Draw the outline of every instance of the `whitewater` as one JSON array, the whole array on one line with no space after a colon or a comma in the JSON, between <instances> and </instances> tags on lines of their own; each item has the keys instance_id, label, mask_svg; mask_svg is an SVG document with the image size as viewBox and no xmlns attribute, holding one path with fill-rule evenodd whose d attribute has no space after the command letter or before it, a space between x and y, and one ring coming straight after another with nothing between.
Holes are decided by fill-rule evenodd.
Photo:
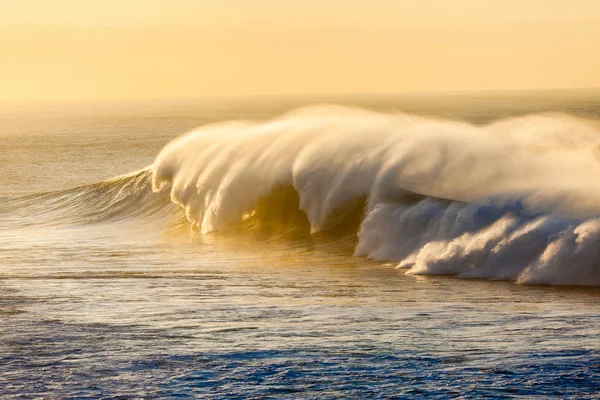
<instances>
[{"instance_id":1,"label":"whitewater","mask_svg":"<svg viewBox=\"0 0 600 400\"><path fill-rule=\"evenodd\" d=\"M523 396L546 398L595 398L600 390L599 302L600 266L600 97L586 93L462 94L372 98L208 100L126 104L59 105L33 110L0 108L0 350L0 398L507 398Z\"/></svg>"},{"instance_id":2,"label":"whitewater","mask_svg":"<svg viewBox=\"0 0 600 400\"><path fill-rule=\"evenodd\" d=\"M299 199L299 209L305 213L313 235L333 228L358 209L364 212L358 228L358 241L354 254L380 260L395 261L410 274L444 274L475 278L508 279L531 284L600 285L600 219L600 192L596 181L600 173L600 131L598 122L561 115L532 115L501 120L484 126L401 114L383 114L353 108L325 106L298 110L265 123L229 122L202 127L171 142L160 152L152 168L153 189L158 192L168 186L171 200L184 208L187 218L204 233L226 230L253 215L255 206L281 187L291 187Z\"/></svg>"}]
</instances>

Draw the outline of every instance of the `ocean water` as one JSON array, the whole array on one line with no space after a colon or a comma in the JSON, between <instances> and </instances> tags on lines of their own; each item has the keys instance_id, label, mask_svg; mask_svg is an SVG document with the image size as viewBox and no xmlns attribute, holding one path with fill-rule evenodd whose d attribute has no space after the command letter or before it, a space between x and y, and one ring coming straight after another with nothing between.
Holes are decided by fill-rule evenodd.
<instances>
[{"instance_id":1,"label":"ocean water","mask_svg":"<svg viewBox=\"0 0 600 400\"><path fill-rule=\"evenodd\" d=\"M62 104L5 104L0 107L0 398L422 398L599 398L600 388L600 93L591 91L456 93L429 95L225 99Z\"/></svg>"}]
</instances>

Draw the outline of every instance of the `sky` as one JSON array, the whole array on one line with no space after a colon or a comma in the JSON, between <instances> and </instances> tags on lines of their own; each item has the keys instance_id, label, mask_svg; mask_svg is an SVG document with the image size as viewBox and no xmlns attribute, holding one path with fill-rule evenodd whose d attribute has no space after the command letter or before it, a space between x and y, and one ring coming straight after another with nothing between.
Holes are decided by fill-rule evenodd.
<instances>
[{"instance_id":1,"label":"sky","mask_svg":"<svg viewBox=\"0 0 600 400\"><path fill-rule=\"evenodd\" d=\"M166 98L323 93L387 93L421 91L492 90L600 87L600 1L596 0L51 0L0 0L0 101L79 99Z\"/></svg>"}]
</instances>

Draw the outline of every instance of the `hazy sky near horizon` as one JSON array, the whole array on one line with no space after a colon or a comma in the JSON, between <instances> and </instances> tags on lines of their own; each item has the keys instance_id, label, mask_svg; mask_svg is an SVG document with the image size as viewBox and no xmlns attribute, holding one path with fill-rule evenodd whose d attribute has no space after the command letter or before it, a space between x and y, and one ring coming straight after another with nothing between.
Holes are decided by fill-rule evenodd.
<instances>
[{"instance_id":1,"label":"hazy sky near horizon","mask_svg":"<svg viewBox=\"0 0 600 400\"><path fill-rule=\"evenodd\" d=\"M0 100L89 99L161 97L196 97L221 95L388 92L421 91L600 87L600 1L596 0L83 0L0 0Z\"/></svg>"}]
</instances>

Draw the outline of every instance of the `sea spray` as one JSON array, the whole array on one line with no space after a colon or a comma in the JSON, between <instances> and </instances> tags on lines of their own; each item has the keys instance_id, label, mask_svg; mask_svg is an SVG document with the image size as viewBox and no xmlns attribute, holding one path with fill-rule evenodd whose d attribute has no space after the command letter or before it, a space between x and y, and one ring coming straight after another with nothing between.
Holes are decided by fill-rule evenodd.
<instances>
[{"instance_id":1,"label":"sea spray","mask_svg":"<svg viewBox=\"0 0 600 400\"><path fill-rule=\"evenodd\" d=\"M171 142L159 154L153 167L152 181L155 191L160 191L168 184L172 201L184 207L189 220L205 232L227 229L251 213L256 204L279 187L290 186L297 192L300 208L306 215L312 234L330 229L353 209L347 206L361 198L367 199L354 254L382 260L396 260L412 274L452 274L468 277L517 280L522 283L577 284L600 285L600 277L596 215L600 210L600 192L596 181L600 174L597 147L600 143L600 131L596 122L563 115L533 115L509 119L482 126L402 114L386 114L345 107L323 106L301 109L264 123L236 122L205 126Z\"/></svg>"}]
</instances>

